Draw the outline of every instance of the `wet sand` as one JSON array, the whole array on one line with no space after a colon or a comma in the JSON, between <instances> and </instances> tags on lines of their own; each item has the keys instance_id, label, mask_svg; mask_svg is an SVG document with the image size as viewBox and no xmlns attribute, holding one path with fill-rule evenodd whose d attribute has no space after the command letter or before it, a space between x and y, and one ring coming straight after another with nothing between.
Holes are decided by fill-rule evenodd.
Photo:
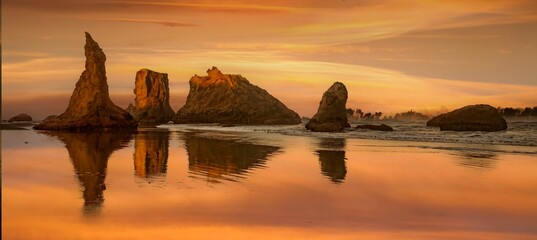
<instances>
[{"instance_id":1,"label":"wet sand","mask_svg":"<svg viewBox=\"0 0 537 240\"><path fill-rule=\"evenodd\" d=\"M153 130L132 135L104 134L39 134L34 131L2 131L2 238L8 239L283 239L535 239L537 235L537 155L508 152L502 147L462 144L458 147L454 145L336 138L323 138L262 133L206 132L173 132Z\"/></svg>"}]
</instances>

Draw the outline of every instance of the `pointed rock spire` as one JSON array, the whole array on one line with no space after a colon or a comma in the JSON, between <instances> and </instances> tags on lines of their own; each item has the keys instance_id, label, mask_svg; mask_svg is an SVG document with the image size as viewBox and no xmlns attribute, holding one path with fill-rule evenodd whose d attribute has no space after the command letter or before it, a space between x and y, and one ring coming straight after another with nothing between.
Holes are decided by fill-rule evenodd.
<instances>
[{"instance_id":1,"label":"pointed rock spire","mask_svg":"<svg viewBox=\"0 0 537 240\"><path fill-rule=\"evenodd\" d=\"M35 127L35 129L50 130L88 130L106 128L114 128L123 129L136 127L137 123L129 113L114 104L111 100L109 96L105 65L106 57L104 53L97 43L93 39L90 34L86 32L86 43L84 47L86 59L85 68L76 84L75 89L70 99L69 105L65 112L57 117L48 119Z\"/></svg>"}]
</instances>

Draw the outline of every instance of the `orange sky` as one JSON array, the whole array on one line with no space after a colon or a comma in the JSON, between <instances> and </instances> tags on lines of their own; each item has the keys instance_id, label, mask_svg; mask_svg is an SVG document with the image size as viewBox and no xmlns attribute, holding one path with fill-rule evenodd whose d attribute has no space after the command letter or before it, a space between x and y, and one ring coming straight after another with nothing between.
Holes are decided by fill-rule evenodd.
<instances>
[{"instance_id":1,"label":"orange sky","mask_svg":"<svg viewBox=\"0 0 537 240\"><path fill-rule=\"evenodd\" d=\"M75 84L84 68L84 31L89 31L107 54L107 75L113 102L124 108L134 100L133 88L136 70L143 68L169 73L172 106L176 111L183 105L188 91L188 81L193 74L203 75L209 67L216 66L225 73L241 74L253 83L265 89L301 115L311 116L315 113L322 93L335 81L342 81L349 90L348 107L391 113L413 109L434 113L444 106L451 109L468 104L487 103L497 106L537 106L537 11L537 2L528 0L497 1L367 0L327 1L323 0L215 1L82 0L78 1L58 0L3 0L2 5L2 119L24 111L38 119L64 111Z\"/></svg>"}]
</instances>

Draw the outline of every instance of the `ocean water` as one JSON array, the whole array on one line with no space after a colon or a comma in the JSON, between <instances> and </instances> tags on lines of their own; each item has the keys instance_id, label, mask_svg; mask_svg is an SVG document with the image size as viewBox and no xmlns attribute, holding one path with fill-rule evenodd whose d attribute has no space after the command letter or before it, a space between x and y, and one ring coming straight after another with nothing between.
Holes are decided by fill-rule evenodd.
<instances>
[{"instance_id":1,"label":"ocean water","mask_svg":"<svg viewBox=\"0 0 537 240\"><path fill-rule=\"evenodd\" d=\"M163 125L156 128L143 128L133 133L74 133L40 132L32 130L0 130L2 142L2 239L409 239L537 239L537 149L535 142L535 122L510 123L508 131L493 133L469 132L465 133L441 132L418 123L392 123L394 132L352 131L341 133L312 133L302 130L303 126L246 126L222 128L216 125Z\"/></svg>"},{"instance_id":2,"label":"ocean water","mask_svg":"<svg viewBox=\"0 0 537 240\"><path fill-rule=\"evenodd\" d=\"M425 122L391 121L366 121L358 123L360 124L386 124L394 128L394 132L387 132L368 130L349 129L339 133L323 133L307 131L304 127L305 122L297 125L281 126L240 126L222 127L218 124L184 124L178 125L174 124L158 126L160 128L172 131L190 131L194 130L228 132L248 132L271 133L277 133L285 135L314 137L321 138L342 138L403 141L421 143L449 143L472 144L479 148L483 148L483 145L498 145L510 146L512 151L518 151L516 146L530 146L537 147L537 119L516 119L514 120L508 120L508 128L506 131L492 132L468 131L470 132L441 131L435 127L427 127ZM519 148L529 150L529 153L537 153L536 148ZM356 123L351 125L355 127Z\"/></svg>"}]
</instances>

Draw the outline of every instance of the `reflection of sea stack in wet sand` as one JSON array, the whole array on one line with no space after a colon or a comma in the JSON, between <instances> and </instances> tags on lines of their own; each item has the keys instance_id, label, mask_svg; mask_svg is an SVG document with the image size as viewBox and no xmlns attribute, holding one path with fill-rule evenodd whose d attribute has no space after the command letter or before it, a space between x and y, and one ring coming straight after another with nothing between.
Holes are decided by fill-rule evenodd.
<instances>
[{"instance_id":1,"label":"reflection of sea stack in wet sand","mask_svg":"<svg viewBox=\"0 0 537 240\"><path fill-rule=\"evenodd\" d=\"M129 113L114 104L111 100L109 96L105 65L106 57L103 51L87 32L86 34L86 43L84 47L86 59L85 68L78 81L75 89L70 99L69 105L66 111L57 117L53 118L47 118L47 120L36 126L35 129L48 130L86 130L106 128L125 129L137 127L137 123Z\"/></svg>"},{"instance_id":2,"label":"reflection of sea stack in wet sand","mask_svg":"<svg viewBox=\"0 0 537 240\"><path fill-rule=\"evenodd\" d=\"M218 139L214 139L190 135L186 135L184 139L189 161L189 170L196 175L204 177L209 182L213 182L218 183L220 179L232 181L237 181L252 168L262 167L268 158L279 150L279 147L274 146L254 145L256 144L237 142L232 140Z\"/></svg>"},{"instance_id":3,"label":"reflection of sea stack in wet sand","mask_svg":"<svg viewBox=\"0 0 537 240\"><path fill-rule=\"evenodd\" d=\"M345 179L347 171L345 162L346 158L344 149L346 144L345 139L321 139L319 146L324 149L315 151L319 157L319 161L321 168L321 173L326 176L329 177L332 182L337 183L341 183Z\"/></svg>"},{"instance_id":4,"label":"reflection of sea stack in wet sand","mask_svg":"<svg viewBox=\"0 0 537 240\"><path fill-rule=\"evenodd\" d=\"M112 133L104 132L82 133L47 132L48 135L57 137L65 144L79 181L83 189L84 207L85 211L92 212L101 206L104 200L103 192L106 188L105 181L108 159L114 151L121 148L124 141L128 140L129 136L127 132L120 131Z\"/></svg>"},{"instance_id":5,"label":"reflection of sea stack in wet sand","mask_svg":"<svg viewBox=\"0 0 537 240\"><path fill-rule=\"evenodd\" d=\"M333 132L342 131L346 127L350 127L347 117L346 110L346 103L348 96L347 90L343 83L335 82L323 95L317 112L306 125L306 129L316 132Z\"/></svg>"},{"instance_id":6,"label":"reflection of sea stack in wet sand","mask_svg":"<svg viewBox=\"0 0 537 240\"><path fill-rule=\"evenodd\" d=\"M138 121L143 124L155 124L166 123L171 120L175 114L169 103L170 96L169 93L169 85L168 74L155 72L147 69L141 69L136 74L134 93L135 93L135 105L129 105L128 112Z\"/></svg>"},{"instance_id":7,"label":"reflection of sea stack in wet sand","mask_svg":"<svg viewBox=\"0 0 537 240\"><path fill-rule=\"evenodd\" d=\"M254 85L250 84L248 80L240 75L223 74L215 67L207 71L208 76L200 77L196 75L189 80L190 90L185 104L177 113L174 118L174 123L213 123L236 124L296 124L300 123L300 118L297 113L289 109L282 103L271 95L266 91Z\"/></svg>"},{"instance_id":8,"label":"reflection of sea stack in wet sand","mask_svg":"<svg viewBox=\"0 0 537 240\"><path fill-rule=\"evenodd\" d=\"M427 122L427 126L440 127L440 130L457 131L501 131L507 129L507 123L501 116L497 109L489 105L480 104L478 105L471 105L443 114L437 116Z\"/></svg>"},{"instance_id":9,"label":"reflection of sea stack in wet sand","mask_svg":"<svg viewBox=\"0 0 537 240\"><path fill-rule=\"evenodd\" d=\"M140 132L136 135L135 140L134 166L136 175L141 178L149 178L149 177L161 174L166 174L167 169L169 138L169 132L152 131L154 132Z\"/></svg>"}]
</instances>

